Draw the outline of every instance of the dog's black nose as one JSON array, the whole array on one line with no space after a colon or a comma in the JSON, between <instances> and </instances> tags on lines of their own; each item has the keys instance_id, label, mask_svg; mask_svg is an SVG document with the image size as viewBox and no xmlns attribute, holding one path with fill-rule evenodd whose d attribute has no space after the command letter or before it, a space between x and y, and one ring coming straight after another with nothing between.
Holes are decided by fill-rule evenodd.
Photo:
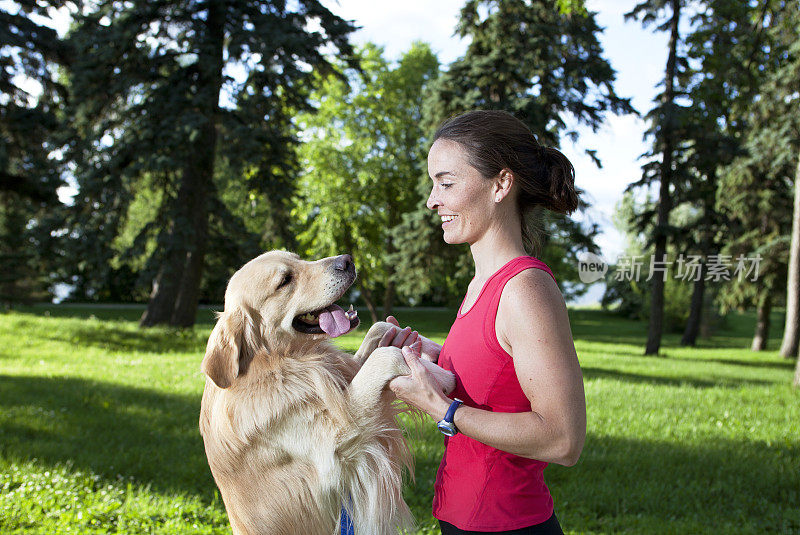
<instances>
[{"instance_id":1,"label":"dog's black nose","mask_svg":"<svg viewBox=\"0 0 800 535\"><path fill-rule=\"evenodd\" d=\"M354 269L354 265L352 257L348 254L337 257L334 261L334 266L335 270L340 271L349 271Z\"/></svg>"}]
</instances>

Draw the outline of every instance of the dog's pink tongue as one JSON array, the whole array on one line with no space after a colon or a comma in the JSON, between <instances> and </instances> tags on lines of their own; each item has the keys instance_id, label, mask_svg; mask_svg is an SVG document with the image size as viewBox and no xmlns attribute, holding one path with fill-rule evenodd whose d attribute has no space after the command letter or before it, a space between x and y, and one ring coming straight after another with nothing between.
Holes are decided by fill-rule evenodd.
<instances>
[{"instance_id":1,"label":"dog's pink tongue","mask_svg":"<svg viewBox=\"0 0 800 535\"><path fill-rule=\"evenodd\" d=\"M334 304L325 309L319 316L319 325L322 330L332 337L337 337L347 333L350 329L350 322L347 318L343 309L337 305Z\"/></svg>"}]
</instances>

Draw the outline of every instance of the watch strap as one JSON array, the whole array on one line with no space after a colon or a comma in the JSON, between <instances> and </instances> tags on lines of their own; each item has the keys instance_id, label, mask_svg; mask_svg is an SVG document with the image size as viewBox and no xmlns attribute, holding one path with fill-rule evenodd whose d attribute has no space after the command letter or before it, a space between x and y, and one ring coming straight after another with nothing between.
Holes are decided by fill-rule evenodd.
<instances>
[{"instance_id":1,"label":"watch strap","mask_svg":"<svg viewBox=\"0 0 800 535\"><path fill-rule=\"evenodd\" d=\"M463 402L459 399L455 398L450 405L442 421L453 423L454 417L455 412L458 408Z\"/></svg>"}]
</instances>

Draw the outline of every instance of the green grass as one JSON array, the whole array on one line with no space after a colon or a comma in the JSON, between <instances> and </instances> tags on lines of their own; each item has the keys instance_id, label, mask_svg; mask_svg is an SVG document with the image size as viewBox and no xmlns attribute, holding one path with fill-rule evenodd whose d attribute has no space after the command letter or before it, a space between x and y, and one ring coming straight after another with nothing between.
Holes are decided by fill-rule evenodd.
<instances>
[{"instance_id":1,"label":"green grass","mask_svg":"<svg viewBox=\"0 0 800 535\"><path fill-rule=\"evenodd\" d=\"M135 323L142 309L56 306L30 308L0 315L0 533L230 533L223 507L207 466L196 422L203 382L198 367L213 320L211 311L202 311L199 326L186 332L163 329L138 330ZM729 315L714 337L701 340L698 349L678 348L678 335L666 335L661 357L642 357L646 326L595 310L570 310L574 337L584 373L588 412L588 436L581 460L571 469L552 465L544 471L566 533L800 533L800 393L790 387L793 365L772 351L753 353L748 350L753 320L750 315ZM427 423L410 433L416 460L416 482L407 486L406 495L423 533L439 533L430 513L433 480L442 449L441 436ZM402 312L397 317L441 342L454 313L432 311ZM363 331L338 339L342 347L355 350ZM780 341L773 336L769 346L776 349ZM782 326L777 314L772 325Z\"/></svg>"}]
</instances>

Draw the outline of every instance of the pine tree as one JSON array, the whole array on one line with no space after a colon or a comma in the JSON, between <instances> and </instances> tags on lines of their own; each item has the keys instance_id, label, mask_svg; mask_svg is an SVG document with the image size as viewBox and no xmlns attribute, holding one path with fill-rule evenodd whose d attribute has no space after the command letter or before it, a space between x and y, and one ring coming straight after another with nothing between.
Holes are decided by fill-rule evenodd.
<instances>
[{"instance_id":1,"label":"pine tree","mask_svg":"<svg viewBox=\"0 0 800 535\"><path fill-rule=\"evenodd\" d=\"M800 123L797 118L800 107L797 96L797 80L800 73L800 50L795 39L800 28L800 4L796 1L773 0L759 6L759 17L752 33L758 37L746 62L752 65L753 98L736 113L741 117L739 129L746 132L742 144L742 153L727 168L718 193L718 205L727 211L736 225L734 247L744 245L762 256L761 277L755 286L734 285L727 296L726 304L755 304L758 310L757 331L753 343L754 350L762 348L768 326L768 311L775 305L781 304L778 295L786 289L786 321L781 351L786 358L795 358L798 350L800 313L800 228L797 192L791 193L800 178L798 157L800 153Z\"/></svg>"},{"instance_id":2,"label":"pine tree","mask_svg":"<svg viewBox=\"0 0 800 535\"><path fill-rule=\"evenodd\" d=\"M285 211L291 192L289 184L295 169L293 113L307 107L307 87L314 70L330 70L330 66L321 49L330 44L347 57L351 52L346 36L354 28L314 0L303 0L293 3L258 1L153 2L140 0L123 3L101 0L76 18L70 36L77 55L70 80L74 106L71 112L78 135L71 154L78 164L79 194L75 202L74 227L90 260L83 273L90 279L92 265L106 266L113 253L108 247L121 230L121 220L145 180L158 185L162 200L154 220L142 232L157 229L156 247L145 269L153 275L152 293L140 325L168 324L189 327L194 321L210 238L209 215L221 205L214 179L219 147L224 146L229 159L227 163L248 176L253 190L276 191L275 206ZM231 77L237 69L244 72L244 80Z\"/></svg>"},{"instance_id":3,"label":"pine tree","mask_svg":"<svg viewBox=\"0 0 800 535\"><path fill-rule=\"evenodd\" d=\"M723 0L709 0L692 16L691 27L685 38L688 68L681 74L681 86L686 88L683 98L689 101L676 132L679 149L676 154L676 172L673 178L675 205L687 203L697 209L698 217L673 237L685 254L698 254L703 260L701 276L695 283L689 316L681 343L687 345L695 345L702 317L705 289L705 263L711 253L722 253L734 259L750 255L763 246L739 233L732 234L733 218L755 215L750 209L721 209L717 205L718 192L725 191L720 200L724 203L732 199L730 186L720 189L720 184L729 174L728 166L742 150L743 134L747 129L747 110L752 105L763 70L763 28L766 12L764 8L746 2L734 3ZM733 296L752 292L752 288L761 287L774 271L772 264L765 263L760 266L761 284L753 285L749 278L735 277L720 293L726 308L743 306L745 301L738 301ZM766 237L765 228L761 228L761 237ZM755 227L763 227L762 222L756 222Z\"/></svg>"},{"instance_id":4,"label":"pine tree","mask_svg":"<svg viewBox=\"0 0 800 535\"><path fill-rule=\"evenodd\" d=\"M758 281L763 294L754 290L759 307L759 324L765 329L766 313L772 305L769 294L782 288L777 279L781 273L769 265L785 267L784 258L788 257L786 284L786 320L781 352L786 358L798 359L794 383L800 387L800 359L797 354L800 335L800 190L800 99L797 82L800 77L800 43L797 39L800 29L800 3L796 0L775 0L764 2L758 32L764 35L763 43L753 49L753 58L760 61L758 68L762 75L754 101L741 115L746 119L748 127L743 144L744 153L730 165L728 174L719 191L719 204L736 213L741 233L751 241L762 246L760 250L768 265L768 276L764 282ZM753 199L757 202L757 208L753 210Z\"/></svg>"},{"instance_id":5,"label":"pine tree","mask_svg":"<svg viewBox=\"0 0 800 535\"><path fill-rule=\"evenodd\" d=\"M678 48L681 40L680 29L681 11L685 5L685 0L648 0L636 6L625 18L641 19L646 26L661 19L663 12L667 18L656 27L661 31L669 31L668 55L663 83L664 89L657 97L657 105L648 115L651 126L647 133L653 140L651 151L645 155L651 159L643 167L643 177L633 186L659 184L659 194L656 212L656 223L652 237L654 245L653 261L658 264L667 262L666 252L669 235L676 232L669 224L669 216L674 204L671 190L675 173L675 153L678 140L676 131L680 123L681 110L676 103L676 84L679 73ZM664 280L660 275L652 279L648 336L645 351L646 355L658 354L663 328L664 304Z\"/></svg>"},{"instance_id":6,"label":"pine tree","mask_svg":"<svg viewBox=\"0 0 800 535\"><path fill-rule=\"evenodd\" d=\"M754 109L758 119L749 135L751 144L750 156L774 169L785 169L780 178L793 183L794 199L793 219L790 243L786 301L786 319L783 339L780 351L786 359L797 359L800 340L800 195L797 188L800 183L800 98L797 81L800 77L800 42L796 39L800 28L800 3L796 0L779 1L771 24L767 30L771 50L770 54L771 64L757 104ZM800 387L800 358L794 384Z\"/></svg>"},{"instance_id":7,"label":"pine tree","mask_svg":"<svg viewBox=\"0 0 800 535\"><path fill-rule=\"evenodd\" d=\"M800 41L796 38L800 31L800 2L796 0L787 0L778 3L774 19L768 30L772 50L773 66L762 89L761 98L756 107L756 111L763 120L758 124L763 128L751 131L754 143L760 141L769 143L766 150L752 146L751 154L757 154L760 159L770 162L773 167L789 168L789 163L793 163L794 206L787 282L786 313L786 322L781 351L785 358L798 359L793 385L800 387L800 357L798 351L800 336L800 96L797 82L800 78ZM790 176L784 175L784 179L791 180Z\"/></svg>"},{"instance_id":8,"label":"pine tree","mask_svg":"<svg viewBox=\"0 0 800 535\"><path fill-rule=\"evenodd\" d=\"M4 267L0 276L0 302L36 301L48 297L49 270L53 268L48 227L44 221L47 216L52 216L60 205L55 191L63 184L60 176L61 166L50 154L59 147L58 138L60 126L59 108L64 99L65 89L58 81L58 66L69 61L68 49L53 29L35 20L47 19L49 12L62 3L26 0L4 4L0 9L0 91L0 263Z\"/></svg>"}]
</instances>

